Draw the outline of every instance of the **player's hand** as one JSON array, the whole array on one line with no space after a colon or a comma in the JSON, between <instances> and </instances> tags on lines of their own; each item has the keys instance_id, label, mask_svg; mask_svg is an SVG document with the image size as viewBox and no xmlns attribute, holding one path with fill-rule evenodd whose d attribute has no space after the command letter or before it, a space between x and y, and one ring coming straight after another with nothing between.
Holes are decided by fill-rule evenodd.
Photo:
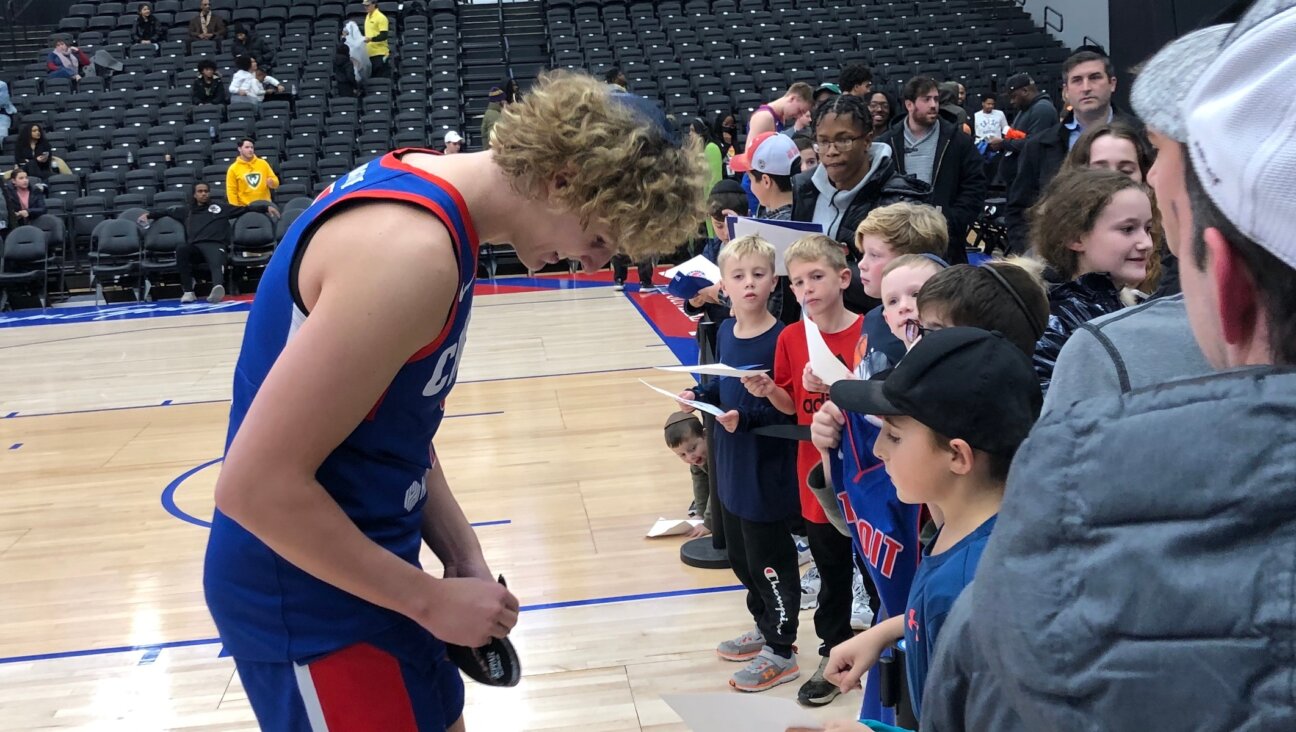
<instances>
[{"instance_id":1,"label":"player's hand","mask_svg":"<svg viewBox=\"0 0 1296 732\"><path fill-rule=\"evenodd\" d=\"M758 374L741 378L742 383L752 395L761 398L768 398L775 388L777 388L775 384L768 374Z\"/></svg>"},{"instance_id":2,"label":"player's hand","mask_svg":"<svg viewBox=\"0 0 1296 732\"><path fill-rule=\"evenodd\" d=\"M685 536L690 539L708 536L712 534L711 530L707 529L704 524L699 524L691 529Z\"/></svg>"},{"instance_id":3,"label":"player's hand","mask_svg":"<svg viewBox=\"0 0 1296 732\"><path fill-rule=\"evenodd\" d=\"M736 410L730 410L721 415L716 417L716 421L730 433L735 432L739 424L740 416Z\"/></svg>"},{"instance_id":4,"label":"player's hand","mask_svg":"<svg viewBox=\"0 0 1296 732\"><path fill-rule=\"evenodd\" d=\"M137 224L141 227L147 226L149 221L148 214L141 214L137 219Z\"/></svg>"},{"instance_id":5,"label":"player's hand","mask_svg":"<svg viewBox=\"0 0 1296 732\"><path fill-rule=\"evenodd\" d=\"M716 284L703 288L692 298L689 301L692 306L699 308L706 304L720 304L719 298L720 284Z\"/></svg>"},{"instance_id":6,"label":"player's hand","mask_svg":"<svg viewBox=\"0 0 1296 732\"><path fill-rule=\"evenodd\" d=\"M825 679L834 684L844 693L859 687L862 677L878 661L884 648L876 639L876 635L867 631L845 642L839 644L832 649L824 674Z\"/></svg>"},{"instance_id":7,"label":"player's hand","mask_svg":"<svg viewBox=\"0 0 1296 732\"><path fill-rule=\"evenodd\" d=\"M993 136L988 138L987 143L988 148L994 151L1000 151L1003 145L1003 137Z\"/></svg>"},{"instance_id":8,"label":"player's hand","mask_svg":"<svg viewBox=\"0 0 1296 732\"><path fill-rule=\"evenodd\" d=\"M811 428L812 442L817 448L824 450L831 450L836 448L840 445L842 431L845 421L844 413L831 401L826 401L812 418Z\"/></svg>"},{"instance_id":9,"label":"player's hand","mask_svg":"<svg viewBox=\"0 0 1296 732\"><path fill-rule=\"evenodd\" d=\"M684 390L677 397L682 400L692 401L696 401L696 396L694 392L690 390ZM679 405L680 411L687 413L692 413L697 410L691 405L680 402Z\"/></svg>"},{"instance_id":10,"label":"player's hand","mask_svg":"<svg viewBox=\"0 0 1296 732\"><path fill-rule=\"evenodd\" d=\"M807 363L803 371L803 385L806 390L812 393L828 393L830 386L817 377L814 373L809 363Z\"/></svg>"},{"instance_id":11,"label":"player's hand","mask_svg":"<svg viewBox=\"0 0 1296 732\"><path fill-rule=\"evenodd\" d=\"M519 601L501 584L488 578L466 577L441 579L430 589L434 596L423 617L414 619L443 642L475 648L487 644L491 638L505 638L518 621Z\"/></svg>"}]
</instances>

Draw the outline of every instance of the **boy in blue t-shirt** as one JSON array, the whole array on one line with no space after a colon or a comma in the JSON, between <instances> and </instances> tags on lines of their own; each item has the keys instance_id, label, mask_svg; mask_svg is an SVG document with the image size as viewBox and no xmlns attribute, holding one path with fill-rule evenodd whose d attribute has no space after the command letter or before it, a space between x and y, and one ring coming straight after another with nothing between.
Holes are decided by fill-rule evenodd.
<instances>
[{"instance_id":1,"label":"boy in blue t-shirt","mask_svg":"<svg viewBox=\"0 0 1296 732\"><path fill-rule=\"evenodd\" d=\"M931 332L922 337L885 381L840 381L832 386L831 398L843 411L882 417L882 428L874 448L896 488L899 499L910 504L928 503L939 510L945 523L924 551L909 593L905 614L887 619L833 650L825 676L844 688L853 688L887 648L903 637L908 684L915 715L920 715L923 687L942 623L964 587L972 581L978 562L995 523L1011 459L1038 416L1043 400L1029 359L1001 335L974 328L953 327Z\"/></svg>"},{"instance_id":2,"label":"boy in blue t-shirt","mask_svg":"<svg viewBox=\"0 0 1296 732\"><path fill-rule=\"evenodd\" d=\"M719 645L716 653L725 660L750 663L731 677L730 686L741 691L760 692L795 679L800 675L793 647L797 635L800 592L797 549L786 522L800 515L794 441L752 434L754 428L792 422L766 399L753 396L738 378L720 378L681 394L681 398L709 403L726 410L715 422L723 428L715 430L712 454L718 497L722 505L727 554L736 576L747 589L747 606L757 627ZM767 300L776 283L774 246L754 235L732 241L718 253L724 291L732 303L734 317L722 322L717 338L717 361L753 369L773 370L777 340L784 325L766 310Z\"/></svg>"}]
</instances>

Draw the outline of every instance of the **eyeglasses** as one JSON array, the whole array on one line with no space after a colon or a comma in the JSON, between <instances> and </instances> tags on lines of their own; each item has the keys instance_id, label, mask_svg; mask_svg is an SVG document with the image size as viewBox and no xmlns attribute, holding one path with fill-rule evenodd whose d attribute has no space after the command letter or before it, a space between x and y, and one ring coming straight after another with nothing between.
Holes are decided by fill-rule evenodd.
<instances>
[{"instance_id":1,"label":"eyeglasses","mask_svg":"<svg viewBox=\"0 0 1296 732\"><path fill-rule=\"evenodd\" d=\"M824 152L831 148L839 152L844 153L851 151L857 141L865 138L865 136L856 136L854 137L841 138L834 140L816 140L812 146L816 153Z\"/></svg>"},{"instance_id":2,"label":"eyeglasses","mask_svg":"<svg viewBox=\"0 0 1296 732\"><path fill-rule=\"evenodd\" d=\"M935 328L929 328L922 326L919 321L910 320L905 323L905 337L908 342L915 343L923 337L940 329L939 327Z\"/></svg>"}]
</instances>

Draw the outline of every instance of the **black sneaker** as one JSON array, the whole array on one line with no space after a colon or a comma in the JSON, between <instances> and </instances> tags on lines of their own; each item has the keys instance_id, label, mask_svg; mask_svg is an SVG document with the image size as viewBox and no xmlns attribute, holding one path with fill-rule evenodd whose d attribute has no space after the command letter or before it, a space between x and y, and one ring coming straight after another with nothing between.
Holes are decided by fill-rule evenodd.
<instances>
[{"instance_id":1,"label":"black sneaker","mask_svg":"<svg viewBox=\"0 0 1296 732\"><path fill-rule=\"evenodd\" d=\"M692 501L690 505L687 512L688 517L692 518L697 516L697 506L696 501Z\"/></svg>"},{"instance_id":2,"label":"black sneaker","mask_svg":"<svg viewBox=\"0 0 1296 732\"><path fill-rule=\"evenodd\" d=\"M824 671L828 662L828 658L822 658L817 670L808 681L800 687L797 697L799 703L806 706L823 706L829 704L840 695L840 689L824 678Z\"/></svg>"}]
</instances>

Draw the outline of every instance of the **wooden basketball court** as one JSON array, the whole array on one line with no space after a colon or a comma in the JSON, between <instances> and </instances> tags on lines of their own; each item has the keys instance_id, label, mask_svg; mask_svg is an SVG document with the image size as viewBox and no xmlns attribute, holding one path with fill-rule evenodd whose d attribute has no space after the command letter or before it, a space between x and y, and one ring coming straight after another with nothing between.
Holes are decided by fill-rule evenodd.
<instances>
[{"instance_id":1,"label":"wooden basketball court","mask_svg":"<svg viewBox=\"0 0 1296 732\"><path fill-rule=\"evenodd\" d=\"M95 321L88 317L52 324L0 328L0 730L248 730L257 726L230 659L224 657L201 592L202 559L225 435L231 377L246 317L246 308L232 307L203 314ZM524 679L515 689L487 689L468 682L466 718L469 730L684 730L659 695L671 692L724 692L735 666L714 656L715 644L751 626L731 572L692 569L678 562L679 539L643 539L656 517L682 518L691 499L689 473L662 443L661 426L673 405L637 383L640 377L667 388L686 387L690 378L650 369L679 362L634 302L642 297L603 286L478 295L466 353L437 446L453 488L481 539L492 570L504 574L525 608L513 637L523 659ZM802 680L818 663L810 612L801 613ZM851 719L859 712L858 692L815 712L819 717ZM794 699L800 680L767 693Z\"/></svg>"}]
</instances>

